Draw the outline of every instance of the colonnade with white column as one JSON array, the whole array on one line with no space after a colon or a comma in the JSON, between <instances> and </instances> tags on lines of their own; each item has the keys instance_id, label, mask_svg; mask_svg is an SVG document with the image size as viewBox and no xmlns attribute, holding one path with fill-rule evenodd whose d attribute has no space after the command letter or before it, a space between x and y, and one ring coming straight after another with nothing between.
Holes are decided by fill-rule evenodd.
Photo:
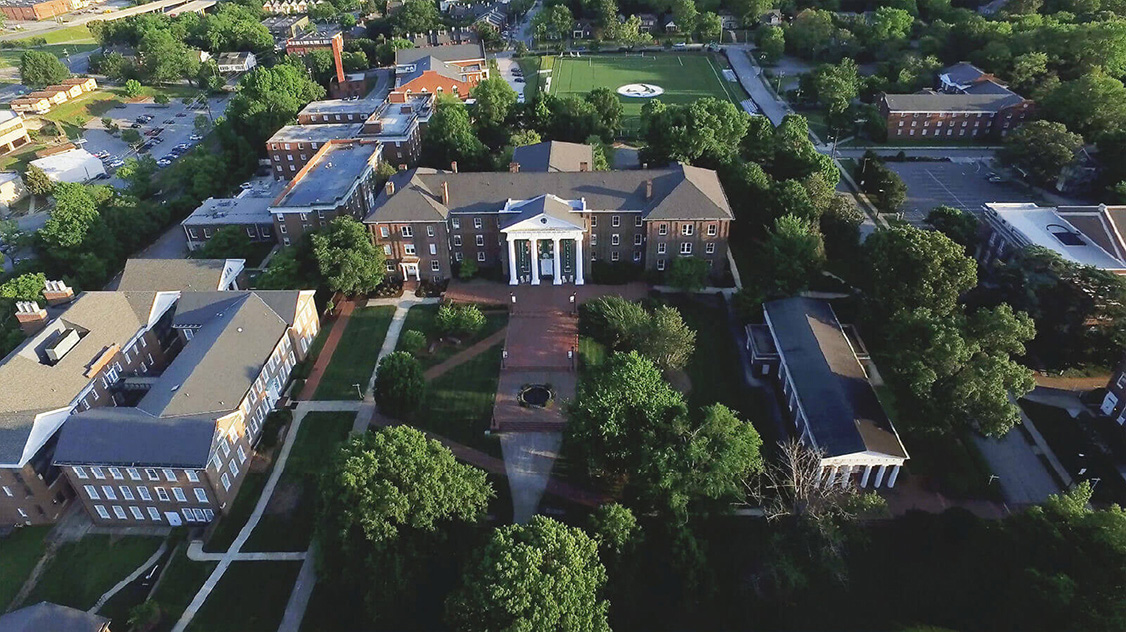
<instances>
[{"instance_id":1,"label":"colonnade with white column","mask_svg":"<svg viewBox=\"0 0 1126 632\"><path fill-rule=\"evenodd\" d=\"M851 485L854 474L860 474L859 487L866 489L871 481L873 489L883 486L886 479L886 488L893 488L897 479L901 465L897 464L886 464L876 465L872 464L858 465L825 465L821 467L818 487L830 487L837 485L843 488L847 488ZM871 475L875 474L874 481Z\"/></svg>"},{"instance_id":2,"label":"colonnade with white column","mask_svg":"<svg viewBox=\"0 0 1126 632\"><path fill-rule=\"evenodd\" d=\"M530 285L539 285L541 281L540 276L539 244L541 240L551 241L553 246L553 285L563 285L563 276L561 256L561 244L569 240L573 242L575 263L574 278L575 285L583 285L585 281L584 276L583 235L581 231L520 232L515 231L506 233L508 253L509 285L517 285L521 282L517 263L517 254L516 241L528 241L531 274Z\"/></svg>"}]
</instances>

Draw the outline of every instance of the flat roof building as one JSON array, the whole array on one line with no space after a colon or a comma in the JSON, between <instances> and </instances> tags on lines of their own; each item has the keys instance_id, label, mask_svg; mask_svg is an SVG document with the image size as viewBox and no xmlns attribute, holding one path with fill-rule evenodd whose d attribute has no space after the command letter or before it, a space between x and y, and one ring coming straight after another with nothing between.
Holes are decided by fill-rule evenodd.
<instances>
[{"instance_id":1,"label":"flat roof building","mask_svg":"<svg viewBox=\"0 0 1126 632\"><path fill-rule=\"evenodd\" d=\"M991 203L985 205L983 215L988 236L979 248L978 259L985 266L995 260L1003 260L1030 246L1039 246L1054 252L1067 261L1084 266L1091 266L1118 274L1126 274L1126 245L1123 241L1122 229L1126 227L1126 206L1042 207L1032 203Z\"/></svg>"}]
</instances>

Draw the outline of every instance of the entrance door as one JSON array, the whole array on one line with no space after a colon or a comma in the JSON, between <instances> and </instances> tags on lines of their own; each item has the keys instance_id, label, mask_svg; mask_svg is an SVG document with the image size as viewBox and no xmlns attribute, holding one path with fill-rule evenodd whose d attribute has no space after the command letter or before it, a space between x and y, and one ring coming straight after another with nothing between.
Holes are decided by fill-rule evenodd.
<instances>
[{"instance_id":1,"label":"entrance door","mask_svg":"<svg viewBox=\"0 0 1126 632\"><path fill-rule=\"evenodd\" d=\"M554 277L554 262L553 258L540 259L540 277Z\"/></svg>"}]
</instances>

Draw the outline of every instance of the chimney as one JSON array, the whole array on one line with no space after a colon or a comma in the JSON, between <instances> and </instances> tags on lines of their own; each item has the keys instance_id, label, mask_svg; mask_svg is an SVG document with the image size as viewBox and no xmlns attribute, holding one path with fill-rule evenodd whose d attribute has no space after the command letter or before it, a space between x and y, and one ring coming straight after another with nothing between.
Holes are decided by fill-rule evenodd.
<instances>
[{"instance_id":1,"label":"chimney","mask_svg":"<svg viewBox=\"0 0 1126 632\"><path fill-rule=\"evenodd\" d=\"M454 173L458 173L458 166L456 161L452 161L451 164L451 171Z\"/></svg>"},{"instance_id":2,"label":"chimney","mask_svg":"<svg viewBox=\"0 0 1126 632\"><path fill-rule=\"evenodd\" d=\"M653 191L652 187L653 183L651 179L645 181L645 200L652 200Z\"/></svg>"},{"instance_id":3,"label":"chimney","mask_svg":"<svg viewBox=\"0 0 1126 632\"><path fill-rule=\"evenodd\" d=\"M47 280L43 294L48 306L53 306L69 302L74 296L74 291L62 281L55 281Z\"/></svg>"},{"instance_id":4,"label":"chimney","mask_svg":"<svg viewBox=\"0 0 1126 632\"><path fill-rule=\"evenodd\" d=\"M26 301L17 301L16 306L16 317L22 331L29 336L37 332L43 328L47 321L47 314L46 310L41 308L36 302Z\"/></svg>"},{"instance_id":5,"label":"chimney","mask_svg":"<svg viewBox=\"0 0 1126 632\"><path fill-rule=\"evenodd\" d=\"M520 164L514 161L509 163L509 173L518 173L520 168Z\"/></svg>"},{"instance_id":6,"label":"chimney","mask_svg":"<svg viewBox=\"0 0 1126 632\"><path fill-rule=\"evenodd\" d=\"M450 201L449 190L448 182L442 182L442 203L444 206L448 206Z\"/></svg>"},{"instance_id":7,"label":"chimney","mask_svg":"<svg viewBox=\"0 0 1126 632\"><path fill-rule=\"evenodd\" d=\"M389 197L393 195L395 191L395 187L394 183L390 180L388 180L385 186L385 191L387 196Z\"/></svg>"},{"instance_id":8,"label":"chimney","mask_svg":"<svg viewBox=\"0 0 1126 632\"><path fill-rule=\"evenodd\" d=\"M579 172L586 172L590 170L589 167L589 163L585 161L581 161L579 164Z\"/></svg>"}]
</instances>

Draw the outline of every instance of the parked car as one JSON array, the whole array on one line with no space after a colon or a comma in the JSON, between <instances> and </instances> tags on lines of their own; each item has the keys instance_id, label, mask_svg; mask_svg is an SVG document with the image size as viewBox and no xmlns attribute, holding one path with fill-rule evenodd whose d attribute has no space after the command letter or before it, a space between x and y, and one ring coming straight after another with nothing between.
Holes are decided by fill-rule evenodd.
<instances>
[{"instance_id":1,"label":"parked car","mask_svg":"<svg viewBox=\"0 0 1126 632\"><path fill-rule=\"evenodd\" d=\"M155 144L162 143L164 139L158 136L151 138L151 143Z\"/></svg>"},{"instance_id":2,"label":"parked car","mask_svg":"<svg viewBox=\"0 0 1126 632\"><path fill-rule=\"evenodd\" d=\"M134 129L138 129L142 127L143 126L139 123L135 123L137 122L134 123L129 126Z\"/></svg>"},{"instance_id":3,"label":"parked car","mask_svg":"<svg viewBox=\"0 0 1126 632\"><path fill-rule=\"evenodd\" d=\"M124 166L124 161L119 158L116 158L111 161L108 164L109 167L115 169Z\"/></svg>"},{"instance_id":4,"label":"parked car","mask_svg":"<svg viewBox=\"0 0 1126 632\"><path fill-rule=\"evenodd\" d=\"M146 122L146 120L144 116L139 116L134 119L138 123L142 123Z\"/></svg>"},{"instance_id":5,"label":"parked car","mask_svg":"<svg viewBox=\"0 0 1126 632\"><path fill-rule=\"evenodd\" d=\"M203 139L202 135L197 134L193 134L188 138L192 141L198 141Z\"/></svg>"},{"instance_id":6,"label":"parked car","mask_svg":"<svg viewBox=\"0 0 1126 632\"><path fill-rule=\"evenodd\" d=\"M239 185L241 190L246 190L251 189L253 185L249 182L244 182Z\"/></svg>"},{"instance_id":7,"label":"parked car","mask_svg":"<svg viewBox=\"0 0 1126 632\"><path fill-rule=\"evenodd\" d=\"M93 154L97 157L102 160L106 160L110 157L110 153L107 151L103 150Z\"/></svg>"},{"instance_id":8,"label":"parked car","mask_svg":"<svg viewBox=\"0 0 1126 632\"><path fill-rule=\"evenodd\" d=\"M173 161L167 158L163 158L157 161L158 167L162 168L170 166Z\"/></svg>"},{"instance_id":9,"label":"parked car","mask_svg":"<svg viewBox=\"0 0 1126 632\"><path fill-rule=\"evenodd\" d=\"M177 117L185 117L186 115L186 113L182 112L180 112L175 115Z\"/></svg>"},{"instance_id":10,"label":"parked car","mask_svg":"<svg viewBox=\"0 0 1126 632\"><path fill-rule=\"evenodd\" d=\"M1004 181L1004 178L996 174L992 174L988 177L988 181L992 183L999 183Z\"/></svg>"},{"instance_id":11,"label":"parked car","mask_svg":"<svg viewBox=\"0 0 1126 632\"><path fill-rule=\"evenodd\" d=\"M164 124L174 124L176 120L172 119L168 119L164 121Z\"/></svg>"},{"instance_id":12,"label":"parked car","mask_svg":"<svg viewBox=\"0 0 1126 632\"><path fill-rule=\"evenodd\" d=\"M515 77L514 80L515 83L523 83L525 82L523 78L519 77Z\"/></svg>"}]
</instances>

